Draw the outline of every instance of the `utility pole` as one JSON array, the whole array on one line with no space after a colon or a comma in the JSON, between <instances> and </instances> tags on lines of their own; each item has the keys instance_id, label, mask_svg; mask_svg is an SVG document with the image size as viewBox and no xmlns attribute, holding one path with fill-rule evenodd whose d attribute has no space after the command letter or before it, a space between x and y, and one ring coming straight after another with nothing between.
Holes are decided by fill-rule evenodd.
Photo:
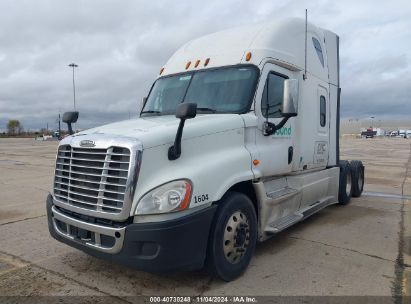
<instances>
[{"instance_id":1,"label":"utility pole","mask_svg":"<svg viewBox=\"0 0 411 304\"><path fill-rule=\"evenodd\" d=\"M58 136L60 140L61 136L61 117L59 112L58 118L59 116L58 120L58 124L59 136Z\"/></svg>"},{"instance_id":2,"label":"utility pole","mask_svg":"<svg viewBox=\"0 0 411 304\"><path fill-rule=\"evenodd\" d=\"M74 111L76 111L76 102L75 89L75 85L74 70L77 66L78 68L78 65L74 63L72 63L67 66L72 67L73 75L73 89L74 105Z\"/></svg>"}]
</instances>

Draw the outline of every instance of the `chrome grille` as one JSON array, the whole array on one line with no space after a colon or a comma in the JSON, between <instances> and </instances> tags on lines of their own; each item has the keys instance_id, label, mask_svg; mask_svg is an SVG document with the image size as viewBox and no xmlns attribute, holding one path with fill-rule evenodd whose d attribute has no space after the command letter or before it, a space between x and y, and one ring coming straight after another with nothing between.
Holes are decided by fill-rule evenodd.
<instances>
[{"instance_id":1,"label":"chrome grille","mask_svg":"<svg viewBox=\"0 0 411 304\"><path fill-rule=\"evenodd\" d=\"M106 149L86 148L79 148L68 145L61 145L58 150L56 162L54 185L54 195L55 199L65 204L74 206L99 212L118 213L122 211L127 191L127 181L129 170L131 154L129 148L119 147L110 147Z\"/></svg>"}]
</instances>

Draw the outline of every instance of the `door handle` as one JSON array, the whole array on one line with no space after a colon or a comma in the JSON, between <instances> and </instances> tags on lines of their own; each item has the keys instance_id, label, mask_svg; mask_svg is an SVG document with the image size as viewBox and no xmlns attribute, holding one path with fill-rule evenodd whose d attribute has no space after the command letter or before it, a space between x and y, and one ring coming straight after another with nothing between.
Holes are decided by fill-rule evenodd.
<instances>
[{"instance_id":1,"label":"door handle","mask_svg":"<svg viewBox=\"0 0 411 304\"><path fill-rule=\"evenodd\" d=\"M288 163L289 165L292 161L293 157L293 148L291 145L288 149Z\"/></svg>"}]
</instances>

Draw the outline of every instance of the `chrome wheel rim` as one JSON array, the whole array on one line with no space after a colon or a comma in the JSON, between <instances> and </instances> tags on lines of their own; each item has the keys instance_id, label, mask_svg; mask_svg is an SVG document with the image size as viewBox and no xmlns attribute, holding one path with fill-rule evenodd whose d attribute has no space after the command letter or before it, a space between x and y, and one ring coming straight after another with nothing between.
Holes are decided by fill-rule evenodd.
<instances>
[{"instance_id":1,"label":"chrome wheel rim","mask_svg":"<svg viewBox=\"0 0 411 304\"><path fill-rule=\"evenodd\" d=\"M350 196L352 184L351 176L350 172L348 175L347 173L346 186L346 193L348 197Z\"/></svg>"},{"instance_id":2,"label":"chrome wheel rim","mask_svg":"<svg viewBox=\"0 0 411 304\"><path fill-rule=\"evenodd\" d=\"M231 215L225 227L224 234L223 245L224 251L224 255L227 261L232 264L237 264L242 258L245 254L248 248L250 241L250 233L249 222L247 217L242 211L237 211Z\"/></svg>"}]
</instances>

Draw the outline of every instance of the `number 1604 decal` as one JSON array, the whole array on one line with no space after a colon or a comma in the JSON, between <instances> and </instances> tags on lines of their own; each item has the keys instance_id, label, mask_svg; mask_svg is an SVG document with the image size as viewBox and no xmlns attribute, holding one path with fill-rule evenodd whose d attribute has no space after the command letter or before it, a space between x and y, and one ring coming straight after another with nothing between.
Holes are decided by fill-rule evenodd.
<instances>
[{"instance_id":1,"label":"number 1604 decal","mask_svg":"<svg viewBox=\"0 0 411 304\"><path fill-rule=\"evenodd\" d=\"M206 201L210 200L209 199L208 194L204 194L200 195L194 196L194 203L200 203Z\"/></svg>"}]
</instances>

